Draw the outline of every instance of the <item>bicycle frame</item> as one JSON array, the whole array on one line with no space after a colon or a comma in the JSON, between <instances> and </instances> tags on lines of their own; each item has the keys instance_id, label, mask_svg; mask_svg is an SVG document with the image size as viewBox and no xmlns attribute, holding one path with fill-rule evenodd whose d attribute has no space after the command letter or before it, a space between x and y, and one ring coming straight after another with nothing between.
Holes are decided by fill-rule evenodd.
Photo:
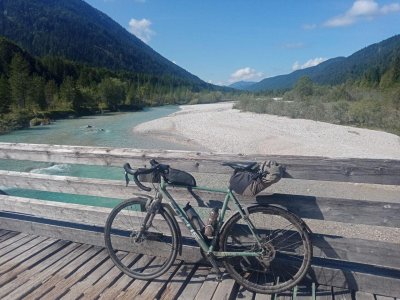
<instances>
[{"instance_id":1,"label":"bicycle frame","mask_svg":"<svg viewBox=\"0 0 400 300\"><path fill-rule=\"evenodd\" d=\"M169 184L161 177L160 187L160 191L163 197L169 200L169 203L175 212L183 222L204 252L209 255L211 254L216 257L241 256L258 256L263 252L234 252L214 251L224 220L225 214L228 207L228 203L232 200L240 215L247 224L251 232L261 249L261 242L259 237L255 233L255 228L251 221L247 216L248 215L239 202L231 190L213 189L206 187L192 187L192 190L197 190L221 193L225 194L225 197L222 208L219 214L214 237L209 245L198 230L192 226L186 214L167 190L167 186L173 186Z\"/></svg>"}]
</instances>

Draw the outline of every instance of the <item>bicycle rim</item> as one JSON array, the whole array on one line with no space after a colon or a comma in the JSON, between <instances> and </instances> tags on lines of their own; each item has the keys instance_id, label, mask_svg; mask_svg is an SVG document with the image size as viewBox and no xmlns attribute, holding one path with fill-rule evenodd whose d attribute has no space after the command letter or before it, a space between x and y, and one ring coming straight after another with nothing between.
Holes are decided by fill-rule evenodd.
<instances>
[{"instance_id":1,"label":"bicycle rim","mask_svg":"<svg viewBox=\"0 0 400 300\"><path fill-rule=\"evenodd\" d=\"M259 238L261 246L256 240L245 220L237 213L228 220L222 232L220 242L221 251L238 252L256 252L261 254L257 257L241 256L229 257L223 260L227 270L233 278L249 290L260 293L278 293L289 289L297 284L306 274L310 265L312 254L312 248L308 233L304 228L300 219L293 214L283 209L275 207L258 205L248 208L249 219L256 229L256 234Z\"/></svg>"},{"instance_id":2,"label":"bicycle rim","mask_svg":"<svg viewBox=\"0 0 400 300\"><path fill-rule=\"evenodd\" d=\"M112 210L107 220L105 228L105 243L111 258L117 267L127 275L137 279L147 280L155 278L161 275L167 271L174 261L177 255L177 248L178 244L177 235L172 216L161 207L155 216L151 226L140 234L141 228L144 222L147 213L146 208L146 200L142 199L131 199L121 203ZM126 259L127 254L132 259Z\"/></svg>"}]
</instances>

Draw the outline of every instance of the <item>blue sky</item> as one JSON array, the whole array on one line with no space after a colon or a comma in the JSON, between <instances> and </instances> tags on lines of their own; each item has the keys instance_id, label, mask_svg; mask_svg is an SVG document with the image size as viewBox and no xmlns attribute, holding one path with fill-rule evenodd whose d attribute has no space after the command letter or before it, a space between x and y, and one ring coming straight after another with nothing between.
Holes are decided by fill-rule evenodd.
<instances>
[{"instance_id":1,"label":"blue sky","mask_svg":"<svg viewBox=\"0 0 400 300\"><path fill-rule=\"evenodd\" d=\"M89 0L85 1L110 16L122 26L140 38L163 56L208 82L227 85L238 80L258 81L264 78L289 73L296 69L314 65L324 60L339 56L347 56L360 49L400 33L400 1L387 0L359 0L355 1L335 0L302 0L269 1L253 0Z\"/></svg>"}]
</instances>

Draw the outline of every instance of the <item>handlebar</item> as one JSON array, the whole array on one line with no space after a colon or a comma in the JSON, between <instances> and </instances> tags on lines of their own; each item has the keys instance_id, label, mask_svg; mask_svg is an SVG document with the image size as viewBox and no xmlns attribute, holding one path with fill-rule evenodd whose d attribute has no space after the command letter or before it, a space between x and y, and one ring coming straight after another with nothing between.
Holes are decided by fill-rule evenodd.
<instances>
[{"instance_id":1,"label":"handlebar","mask_svg":"<svg viewBox=\"0 0 400 300\"><path fill-rule=\"evenodd\" d=\"M126 184L128 185L129 181L128 174L132 175L135 183L139 188L145 191L150 192L151 188L146 186L142 184L138 178L139 175L143 175L148 174L155 172L159 172L161 174L165 174L165 172L169 169L169 165L160 164L156 161L153 158L150 162L150 163L152 167L150 168L139 168L135 170L131 167L129 163L125 163L123 166L125 173Z\"/></svg>"},{"instance_id":2,"label":"handlebar","mask_svg":"<svg viewBox=\"0 0 400 300\"><path fill-rule=\"evenodd\" d=\"M138 178L138 175L144 174L148 174L152 172L153 172L153 168L149 169L143 169L141 170L137 169L136 171L133 169L131 167L129 163L125 163L123 167L126 173L125 173L127 185L128 185L129 179L127 175L128 174L132 175L135 183L139 188L145 191L150 192L151 190L151 188L147 187L140 182Z\"/></svg>"}]
</instances>

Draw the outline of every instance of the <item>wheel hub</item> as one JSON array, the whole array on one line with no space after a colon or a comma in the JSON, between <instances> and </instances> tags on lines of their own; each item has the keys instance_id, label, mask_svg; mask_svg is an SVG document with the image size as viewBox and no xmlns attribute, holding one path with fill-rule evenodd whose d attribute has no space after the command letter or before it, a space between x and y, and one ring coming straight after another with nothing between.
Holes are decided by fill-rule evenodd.
<instances>
[{"instance_id":1,"label":"wheel hub","mask_svg":"<svg viewBox=\"0 0 400 300\"><path fill-rule=\"evenodd\" d=\"M274 260L276 253L275 249L272 244L268 242L264 242L261 246L262 246L262 250L261 259L262 259L264 263L269 263Z\"/></svg>"}]
</instances>

